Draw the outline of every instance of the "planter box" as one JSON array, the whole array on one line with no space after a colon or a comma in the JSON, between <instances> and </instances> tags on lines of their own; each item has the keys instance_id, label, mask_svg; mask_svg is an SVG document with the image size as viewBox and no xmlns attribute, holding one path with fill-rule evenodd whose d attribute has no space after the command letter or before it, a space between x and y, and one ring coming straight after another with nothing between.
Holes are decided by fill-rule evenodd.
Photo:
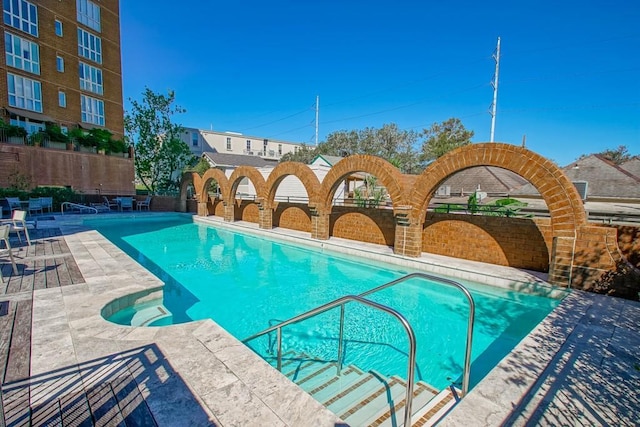
<instances>
[{"instance_id":1,"label":"planter box","mask_svg":"<svg viewBox=\"0 0 640 427\"><path fill-rule=\"evenodd\" d=\"M66 143L62 142L53 142L51 141L47 143L44 145L48 148L55 149L66 150Z\"/></svg>"}]
</instances>

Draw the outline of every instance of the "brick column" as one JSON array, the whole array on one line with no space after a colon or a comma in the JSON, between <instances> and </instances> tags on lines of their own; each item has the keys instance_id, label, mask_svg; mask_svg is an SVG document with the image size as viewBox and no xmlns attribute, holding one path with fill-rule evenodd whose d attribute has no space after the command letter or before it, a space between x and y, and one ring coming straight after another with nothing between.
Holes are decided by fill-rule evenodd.
<instances>
[{"instance_id":1,"label":"brick column","mask_svg":"<svg viewBox=\"0 0 640 427\"><path fill-rule=\"evenodd\" d=\"M198 202L197 207L197 215L200 216L208 216L207 202ZM186 210L186 200L185 202L185 212Z\"/></svg>"},{"instance_id":2,"label":"brick column","mask_svg":"<svg viewBox=\"0 0 640 427\"><path fill-rule=\"evenodd\" d=\"M573 263L575 238L572 236L553 236L552 248L550 256L550 262L548 279L549 283L559 286L569 287L571 283L571 279Z\"/></svg>"},{"instance_id":3,"label":"brick column","mask_svg":"<svg viewBox=\"0 0 640 427\"><path fill-rule=\"evenodd\" d=\"M330 214L326 212L318 211L316 207L309 206L311 215L311 237L315 239L322 240L329 240L329 234Z\"/></svg>"},{"instance_id":4,"label":"brick column","mask_svg":"<svg viewBox=\"0 0 640 427\"><path fill-rule=\"evenodd\" d=\"M223 201L224 211L224 221L227 222L234 222L234 203L228 203L225 201Z\"/></svg>"},{"instance_id":5,"label":"brick column","mask_svg":"<svg viewBox=\"0 0 640 427\"><path fill-rule=\"evenodd\" d=\"M273 215L273 211L270 206L268 206L263 198L256 198L256 204L258 205L259 213L259 221L258 221L260 229L273 229L273 221L272 217Z\"/></svg>"},{"instance_id":6,"label":"brick column","mask_svg":"<svg viewBox=\"0 0 640 427\"><path fill-rule=\"evenodd\" d=\"M410 206L401 206L396 208L394 214L395 222L394 253L400 255L411 257L419 257L422 251L422 229L421 224L412 224L410 214L412 207Z\"/></svg>"}]
</instances>

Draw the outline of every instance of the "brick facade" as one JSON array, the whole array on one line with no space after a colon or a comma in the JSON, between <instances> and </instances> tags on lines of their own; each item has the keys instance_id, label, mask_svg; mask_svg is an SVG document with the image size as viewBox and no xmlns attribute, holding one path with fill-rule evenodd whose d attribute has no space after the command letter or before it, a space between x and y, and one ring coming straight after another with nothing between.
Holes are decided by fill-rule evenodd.
<instances>
[{"instance_id":1,"label":"brick facade","mask_svg":"<svg viewBox=\"0 0 640 427\"><path fill-rule=\"evenodd\" d=\"M5 54L0 61L0 107L16 108L8 106L7 72L41 82L43 107L42 114L60 125L71 129L77 127L81 120L80 94L84 94L104 101L105 128L111 131L116 139L124 137L122 76L121 65L119 0L103 0L95 3L100 7L100 33L77 22L76 1L42 0L32 1L38 12L38 37L33 36L1 22L0 26L2 30L26 39L39 45L40 59L40 74L36 75L13 67L6 67ZM78 27L100 37L102 47L102 59L101 64L78 56ZM79 61L101 69L103 78L103 94L84 91L80 89L79 76ZM62 38L55 34L54 28L56 19L62 22L63 30ZM58 105L58 91L66 93L66 108ZM57 55L64 59L64 71L58 71L55 64ZM9 117L5 110L2 118L8 122ZM30 112L25 111L25 115L29 116ZM89 128L94 125L84 124Z\"/></svg>"}]
</instances>

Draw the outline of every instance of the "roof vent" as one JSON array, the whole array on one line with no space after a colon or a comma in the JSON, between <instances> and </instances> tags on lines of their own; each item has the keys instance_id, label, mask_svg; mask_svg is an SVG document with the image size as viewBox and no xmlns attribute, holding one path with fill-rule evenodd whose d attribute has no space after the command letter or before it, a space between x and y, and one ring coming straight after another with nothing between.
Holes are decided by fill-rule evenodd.
<instances>
[{"instance_id":1,"label":"roof vent","mask_svg":"<svg viewBox=\"0 0 640 427\"><path fill-rule=\"evenodd\" d=\"M572 182L575 187L580 195L581 199L586 202L588 191L588 182L586 181L574 181Z\"/></svg>"}]
</instances>

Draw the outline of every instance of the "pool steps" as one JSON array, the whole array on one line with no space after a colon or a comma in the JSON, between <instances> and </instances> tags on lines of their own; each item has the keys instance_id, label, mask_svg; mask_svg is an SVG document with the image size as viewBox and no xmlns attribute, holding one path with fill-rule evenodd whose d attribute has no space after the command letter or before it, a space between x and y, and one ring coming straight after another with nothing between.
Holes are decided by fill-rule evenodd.
<instances>
[{"instance_id":1,"label":"pool steps","mask_svg":"<svg viewBox=\"0 0 640 427\"><path fill-rule=\"evenodd\" d=\"M402 378L395 376L387 377L375 371L363 371L353 365L346 366L338 376L337 363L329 361L315 360L307 355L288 351L282 356L282 373L351 426L391 426L398 427L403 425L406 383ZM413 403L412 426L429 426L435 424L458 401L457 394L449 388L440 391L419 380L415 385ZM275 358L267 358L272 363Z\"/></svg>"}]
</instances>

